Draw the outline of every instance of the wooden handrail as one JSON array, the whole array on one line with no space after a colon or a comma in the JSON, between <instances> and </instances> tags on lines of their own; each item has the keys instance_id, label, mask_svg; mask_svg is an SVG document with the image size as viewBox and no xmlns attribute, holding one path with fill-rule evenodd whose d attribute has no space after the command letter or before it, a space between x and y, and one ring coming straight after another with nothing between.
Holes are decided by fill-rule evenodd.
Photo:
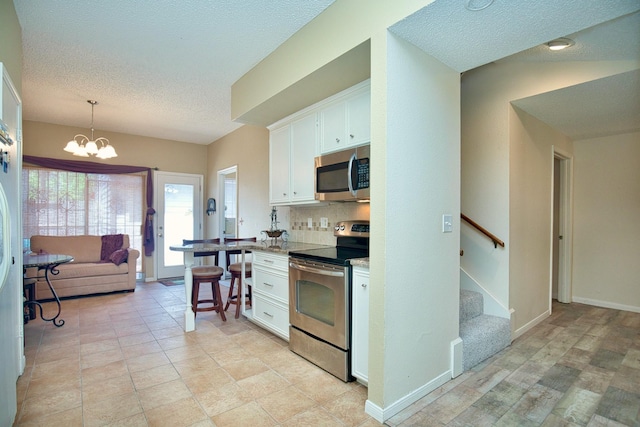
<instances>
[{"instance_id":1,"label":"wooden handrail","mask_svg":"<svg viewBox=\"0 0 640 427\"><path fill-rule=\"evenodd\" d=\"M468 223L477 229L492 240L496 249L498 245L505 248L505 243L493 234L465 215L461 212L461 218Z\"/></svg>"}]
</instances>

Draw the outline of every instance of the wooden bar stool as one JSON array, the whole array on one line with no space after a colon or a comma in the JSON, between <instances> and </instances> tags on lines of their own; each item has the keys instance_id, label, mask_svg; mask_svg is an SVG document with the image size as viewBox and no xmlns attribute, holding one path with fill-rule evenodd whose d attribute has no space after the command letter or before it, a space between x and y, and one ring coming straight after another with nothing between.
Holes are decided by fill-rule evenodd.
<instances>
[{"instance_id":1,"label":"wooden bar stool","mask_svg":"<svg viewBox=\"0 0 640 427\"><path fill-rule=\"evenodd\" d=\"M217 311L220 315L223 321L227 320L222 305L222 299L219 284L219 280L225 272L218 264L219 251L209 251L194 253L194 257L203 257L214 256L214 266L196 266L192 267L193 282L192 291L192 309L195 313L203 311ZM211 283L212 299L199 299L200 283ZM189 240L183 240L183 245L208 243L219 244L221 239L217 238L215 239ZM200 307L200 304L211 304L211 306L205 307Z\"/></svg>"},{"instance_id":2,"label":"wooden bar stool","mask_svg":"<svg viewBox=\"0 0 640 427\"><path fill-rule=\"evenodd\" d=\"M231 279L227 301L225 307L225 312L229 307L231 303L236 305L235 319L239 318L241 303L240 291L242 288L242 262L238 262L237 258L241 253L241 249L235 250L226 250L225 252L227 269L231 274ZM225 238L223 243L246 241L256 242L256 237L250 238ZM251 287L248 285L248 292L246 295L246 305L251 307ZM251 277L251 262L246 262L245 267L246 277ZM234 290L236 279L238 283L236 292L234 295ZM232 257L236 258L232 264L231 260ZM245 251L245 253L250 253L250 251Z\"/></svg>"},{"instance_id":3,"label":"wooden bar stool","mask_svg":"<svg viewBox=\"0 0 640 427\"><path fill-rule=\"evenodd\" d=\"M226 321L225 312L222 305L222 300L219 281L225 271L222 268L217 266L199 266L192 268L193 279L192 298L192 309L195 313L205 311L215 311L219 313L223 321ZM212 299L199 299L200 283L211 283ZM211 304L211 306L201 307L200 304Z\"/></svg>"}]
</instances>

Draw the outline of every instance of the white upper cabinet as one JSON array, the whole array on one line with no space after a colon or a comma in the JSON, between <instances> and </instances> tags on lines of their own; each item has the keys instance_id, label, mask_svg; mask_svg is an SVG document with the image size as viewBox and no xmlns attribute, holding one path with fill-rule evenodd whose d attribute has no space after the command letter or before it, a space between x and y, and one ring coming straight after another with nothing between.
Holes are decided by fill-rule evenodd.
<instances>
[{"instance_id":1,"label":"white upper cabinet","mask_svg":"<svg viewBox=\"0 0 640 427\"><path fill-rule=\"evenodd\" d=\"M315 194L314 183L314 159L317 154L317 114L312 114L296 121L291 124L291 188L292 192L291 197L291 202L301 202L314 201Z\"/></svg>"},{"instance_id":2,"label":"white upper cabinet","mask_svg":"<svg viewBox=\"0 0 640 427\"><path fill-rule=\"evenodd\" d=\"M282 205L306 203L316 203L314 196L314 159L318 152L317 145L317 114L313 113L289 122L282 123L270 131L270 204L275 205Z\"/></svg>"},{"instance_id":3,"label":"white upper cabinet","mask_svg":"<svg viewBox=\"0 0 640 427\"><path fill-rule=\"evenodd\" d=\"M367 80L324 100L304 109L269 126L270 136L269 159L270 205L286 205L319 203L315 198L315 173L314 158L322 154L338 151L347 148L370 143L370 82Z\"/></svg>"},{"instance_id":4,"label":"white upper cabinet","mask_svg":"<svg viewBox=\"0 0 640 427\"><path fill-rule=\"evenodd\" d=\"M346 102L342 101L325 108L320 111L321 136L321 152L324 153L340 150L346 147L347 141L346 125L347 121L346 106Z\"/></svg>"},{"instance_id":5,"label":"white upper cabinet","mask_svg":"<svg viewBox=\"0 0 640 427\"><path fill-rule=\"evenodd\" d=\"M370 142L370 89L369 80L329 98L327 103L320 111L320 130L321 154L339 151L347 148L365 144Z\"/></svg>"},{"instance_id":6,"label":"white upper cabinet","mask_svg":"<svg viewBox=\"0 0 640 427\"><path fill-rule=\"evenodd\" d=\"M289 202L290 198L290 125L288 124L270 132L270 144L269 148L270 166L270 202L273 204L285 203Z\"/></svg>"}]
</instances>

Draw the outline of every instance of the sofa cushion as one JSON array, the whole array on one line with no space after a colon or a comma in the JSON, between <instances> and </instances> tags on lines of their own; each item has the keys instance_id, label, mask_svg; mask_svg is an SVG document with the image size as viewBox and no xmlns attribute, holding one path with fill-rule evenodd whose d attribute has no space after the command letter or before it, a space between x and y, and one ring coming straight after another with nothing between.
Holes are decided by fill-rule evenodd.
<instances>
[{"instance_id":1,"label":"sofa cushion","mask_svg":"<svg viewBox=\"0 0 640 427\"><path fill-rule=\"evenodd\" d=\"M128 250L126 249L119 249L114 252L113 252L109 258L109 260L117 266L126 261L128 257Z\"/></svg>"},{"instance_id":2,"label":"sofa cushion","mask_svg":"<svg viewBox=\"0 0 640 427\"><path fill-rule=\"evenodd\" d=\"M119 265L110 262L108 263L75 263L63 264L58 267L59 275L54 275L52 274L49 276L51 280L56 280L72 278L87 278L89 281L91 277L114 275L128 274L128 266L125 262Z\"/></svg>"},{"instance_id":3,"label":"sofa cushion","mask_svg":"<svg viewBox=\"0 0 640 427\"><path fill-rule=\"evenodd\" d=\"M31 237L30 248L35 253L63 254L75 257L73 263L99 262L101 258L102 241L101 236L88 235L72 236L46 236L36 235ZM129 248L129 236L125 234L123 237L122 248Z\"/></svg>"}]
</instances>

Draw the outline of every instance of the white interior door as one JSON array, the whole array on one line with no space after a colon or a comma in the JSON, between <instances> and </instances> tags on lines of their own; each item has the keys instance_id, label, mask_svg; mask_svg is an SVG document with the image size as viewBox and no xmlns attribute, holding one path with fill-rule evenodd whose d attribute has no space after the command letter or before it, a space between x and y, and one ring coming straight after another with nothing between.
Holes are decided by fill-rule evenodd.
<instances>
[{"instance_id":1,"label":"white interior door","mask_svg":"<svg viewBox=\"0 0 640 427\"><path fill-rule=\"evenodd\" d=\"M202 213L203 209L202 196L202 175L156 172L155 179L155 188L157 209L156 216L156 279L175 277L180 277L184 275L184 266L183 253L169 250L170 246L182 245L182 239L199 239L202 235Z\"/></svg>"},{"instance_id":2,"label":"white interior door","mask_svg":"<svg viewBox=\"0 0 640 427\"><path fill-rule=\"evenodd\" d=\"M553 200L553 207L554 215L552 219L553 226L552 235L552 296L554 289L554 284L557 291L557 300L562 303L570 303L572 299L572 250L573 246L572 233L572 198L571 194L572 188L571 182L572 172L572 159L569 155L554 149L554 187L553 191L558 193Z\"/></svg>"},{"instance_id":3,"label":"white interior door","mask_svg":"<svg viewBox=\"0 0 640 427\"><path fill-rule=\"evenodd\" d=\"M220 200L219 207L220 211L219 234L221 242L226 238L233 238L237 236L238 214L238 188L237 183L238 181L237 166L234 166L218 171L219 198ZM223 255L219 261L219 265L225 269L225 278L231 277L226 269L226 260Z\"/></svg>"},{"instance_id":4,"label":"white interior door","mask_svg":"<svg viewBox=\"0 0 640 427\"><path fill-rule=\"evenodd\" d=\"M219 228L221 241L225 238L233 238L236 236L237 224L237 167L234 166L218 172L218 181L220 186L219 191L221 201L220 206L221 211Z\"/></svg>"}]
</instances>

